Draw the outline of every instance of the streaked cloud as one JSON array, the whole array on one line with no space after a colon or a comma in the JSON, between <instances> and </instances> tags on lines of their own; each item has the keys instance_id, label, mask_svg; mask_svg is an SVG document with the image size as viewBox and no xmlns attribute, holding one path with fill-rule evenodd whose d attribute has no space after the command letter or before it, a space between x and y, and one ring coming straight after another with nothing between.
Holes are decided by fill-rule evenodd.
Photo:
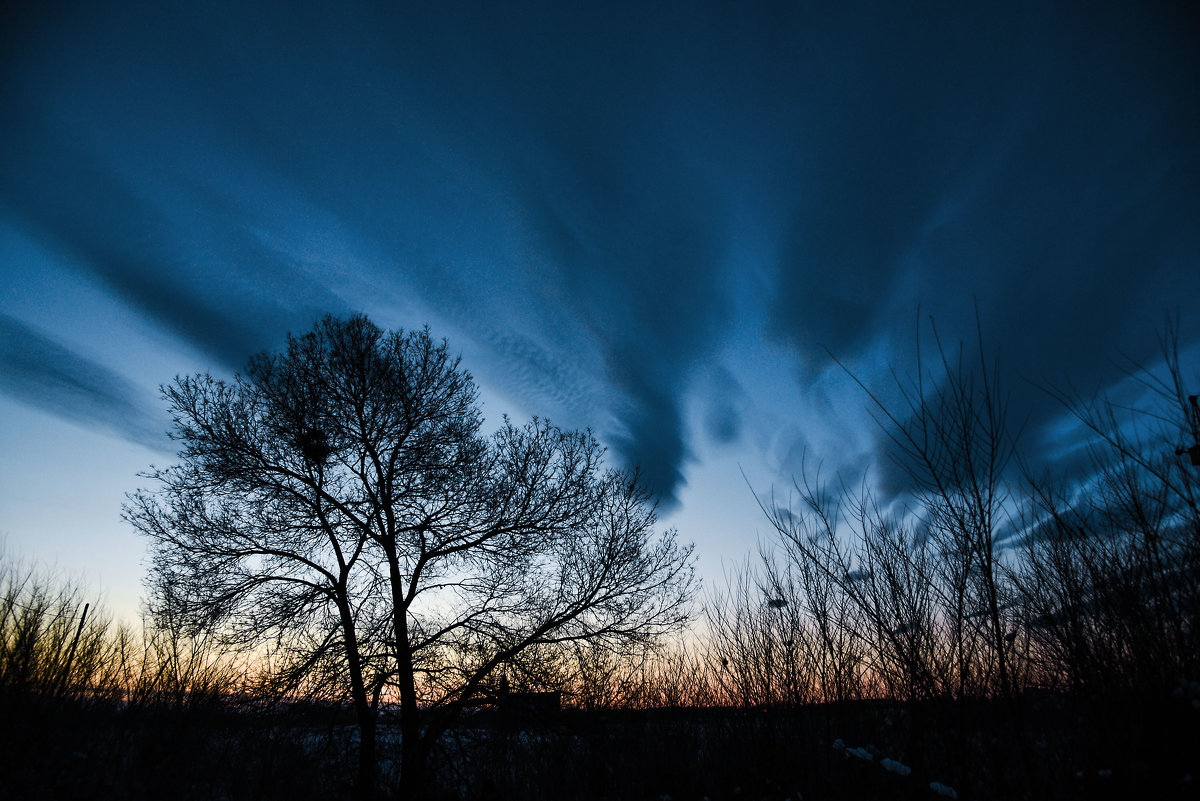
<instances>
[{"instance_id":1,"label":"streaked cloud","mask_svg":"<svg viewBox=\"0 0 1200 801\"><path fill-rule=\"evenodd\" d=\"M323 313L368 308L387 326L446 325L473 355L473 372L529 409L572 426L592 426L669 501L677 497L698 450L687 414L700 408L700 432L726 449L774 441L784 472L809 448L839 443L825 458L849 469L863 466L884 440L858 429L864 417L831 353L875 387L912 365L915 324L929 314L952 347L980 327L1031 430L1048 430L1060 412L1037 387L1056 380L1101 388L1120 378L1109 358L1115 347L1149 360L1163 312L1200 294L1200 121L1197 61L1189 28L1167 7L1056 9L1032 2L990 10L963 4L920 15L886 4L785 4L747 9L668 4L346 5L207 5L163 11L157 4L122 3L61 18L29 9L15 19L0 85L0 213L24 235L72 255L78 274L98 278L133 310L232 369ZM755 361L780 349L791 362L794 398L763 397ZM1182 309L1184 341L1200 338L1200 320ZM769 431L787 413L785 442Z\"/></svg>"},{"instance_id":2,"label":"streaked cloud","mask_svg":"<svg viewBox=\"0 0 1200 801\"><path fill-rule=\"evenodd\" d=\"M35 328L7 315L0 314L0 392L35 408L89 429L105 430L157 452L171 451L166 435L167 422L165 415L151 404L149 394L116 372L57 342Z\"/></svg>"}]
</instances>

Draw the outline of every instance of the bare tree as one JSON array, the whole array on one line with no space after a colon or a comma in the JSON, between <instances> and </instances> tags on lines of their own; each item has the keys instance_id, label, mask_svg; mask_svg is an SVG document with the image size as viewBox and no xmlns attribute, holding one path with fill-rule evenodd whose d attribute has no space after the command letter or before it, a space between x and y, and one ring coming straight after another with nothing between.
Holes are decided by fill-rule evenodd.
<instances>
[{"instance_id":1,"label":"bare tree","mask_svg":"<svg viewBox=\"0 0 1200 801\"><path fill-rule=\"evenodd\" d=\"M1159 691L1200 668L1194 622L1200 609L1200 469L1191 461L1194 449L1200 448L1200 416L1193 390L1200 377L1181 357L1177 324L1169 321L1161 337L1161 363L1148 366L1129 360L1123 399L1107 394L1089 398L1062 391L1052 391L1078 424L1079 435L1087 444L1090 470L1072 483L1031 476L1027 527L1032 531L1018 577L1033 651L1044 684L1065 678L1072 689L1129 697L1137 690Z\"/></svg>"},{"instance_id":2,"label":"bare tree","mask_svg":"<svg viewBox=\"0 0 1200 801\"><path fill-rule=\"evenodd\" d=\"M290 682L315 674L342 678L362 733L356 787L366 795L375 787L375 732L382 701L400 703L402 783L406 797L420 794L430 750L467 701L524 654L584 641L615 646L650 639L685 622L694 585L690 546L680 545L675 531L657 532L654 501L634 476L604 467L603 449L589 433L568 433L538 419L519 427L507 420L491 438L481 434L482 418L472 377L428 331L386 332L359 316L346 320L326 318L278 354L261 353L231 384L203 375L178 379L164 390L181 448L179 465L149 473L159 487L130 496L125 515L153 543L153 582L195 626L221 632L227 642L252 647L268 644Z\"/></svg>"},{"instance_id":3,"label":"bare tree","mask_svg":"<svg viewBox=\"0 0 1200 801\"><path fill-rule=\"evenodd\" d=\"M891 456L912 482L912 494L927 536L937 548L943 580L938 583L953 638L952 647L959 663L959 694L996 685L1003 696L1012 696L1010 631L1014 621L1012 591L998 542L1012 506L1006 472L1015 452L1015 436L1008 429L1009 406L998 380L998 368L986 358L982 333L977 329L975 355L969 355L961 343L955 352L947 350L933 328L936 361L927 373L919 340L914 381L895 380L901 402L892 407L859 381L873 403L881 427L892 442ZM975 666L986 674L973 683L968 675Z\"/></svg>"}]
</instances>

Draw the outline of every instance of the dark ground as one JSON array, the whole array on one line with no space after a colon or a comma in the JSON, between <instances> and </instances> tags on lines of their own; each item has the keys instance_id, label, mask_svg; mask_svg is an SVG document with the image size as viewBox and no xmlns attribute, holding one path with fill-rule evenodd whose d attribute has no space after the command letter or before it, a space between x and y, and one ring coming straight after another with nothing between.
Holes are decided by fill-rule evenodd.
<instances>
[{"instance_id":1,"label":"dark ground","mask_svg":"<svg viewBox=\"0 0 1200 801\"><path fill-rule=\"evenodd\" d=\"M1015 702L930 702L914 705L866 701L789 710L686 709L579 711L519 715L479 709L441 742L430 795L440 799L673 799L764 799L937 799L931 781L954 788L958 798L1012 799L1192 798L1200 758L1200 713L1186 693L1148 702L1028 695ZM216 703L188 709L118 707L108 704L7 694L0 709L0 797L50 799L334 799L348 796L355 747L347 711L315 706L261 710ZM396 737L386 724L381 731L381 796L393 798ZM879 767L885 757L911 768L908 776Z\"/></svg>"}]
</instances>

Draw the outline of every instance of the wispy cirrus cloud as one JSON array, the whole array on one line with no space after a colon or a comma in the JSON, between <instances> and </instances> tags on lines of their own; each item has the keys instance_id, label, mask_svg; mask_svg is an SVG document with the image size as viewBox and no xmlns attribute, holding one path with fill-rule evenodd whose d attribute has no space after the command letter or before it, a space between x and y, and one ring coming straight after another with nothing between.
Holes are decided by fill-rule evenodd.
<instances>
[{"instance_id":1,"label":"wispy cirrus cloud","mask_svg":"<svg viewBox=\"0 0 1200 801\"><path fill-rule=\"evenodd\" d=\"M57 342L35 328L7 315L0 314L0 392L41 411L56 415L86 428L105 430L155 451L169 451L169 443L165 435L168 421L156 410L146 392L118 373Z\"/></svg>"}]
</instances>

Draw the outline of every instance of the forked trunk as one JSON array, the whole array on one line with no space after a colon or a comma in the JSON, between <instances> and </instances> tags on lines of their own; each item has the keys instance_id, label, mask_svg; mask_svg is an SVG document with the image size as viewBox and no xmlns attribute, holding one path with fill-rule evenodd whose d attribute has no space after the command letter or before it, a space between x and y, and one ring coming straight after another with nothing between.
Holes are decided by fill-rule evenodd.
<instances>
[{"instance_id":1,"label":"forked trunk","mask_svg":"<svg viewBox=\"0 0 1200 801\"><path fill-rule=\"evenodd\" d=\"M371 799L375 797L377 756L376 749L376 720L372 710L368 708L365 715L360 712L358 720L358 726L360 734L357 769L354 786L354 794L357 799Z\"/></svg>"},{"instance_id":2,"label":"forked trunk","mask_svg":"<svg viewBox=\"0 0 1200 801\"><path fill-rule=\"evenodd\" d=\"M390 547L387 551L393 606L393 623L395 634L395 649L401 709L401 774L400 783L401 797L406 801L417 801L424 796L426 751L423 741L415 683L414 666L407 624L407 610L397 555Z\"/></svg>"},{"instance_id":3,"label":"forked trunk","mask_svg":"<svg viewBox=\"0 0 1200 801\"><path fill-rule=\"evenodd\" d=\"M339 602L339 611L341 618L350 679L352 698L360 737L358 753L358 764L354 785L354 796L360 799L374 798L376 788L377 751L376 746L377 723L375 709L369 700L362 672L362 666L353 619L348 603Z\"/></svg>"}]
</instances>

